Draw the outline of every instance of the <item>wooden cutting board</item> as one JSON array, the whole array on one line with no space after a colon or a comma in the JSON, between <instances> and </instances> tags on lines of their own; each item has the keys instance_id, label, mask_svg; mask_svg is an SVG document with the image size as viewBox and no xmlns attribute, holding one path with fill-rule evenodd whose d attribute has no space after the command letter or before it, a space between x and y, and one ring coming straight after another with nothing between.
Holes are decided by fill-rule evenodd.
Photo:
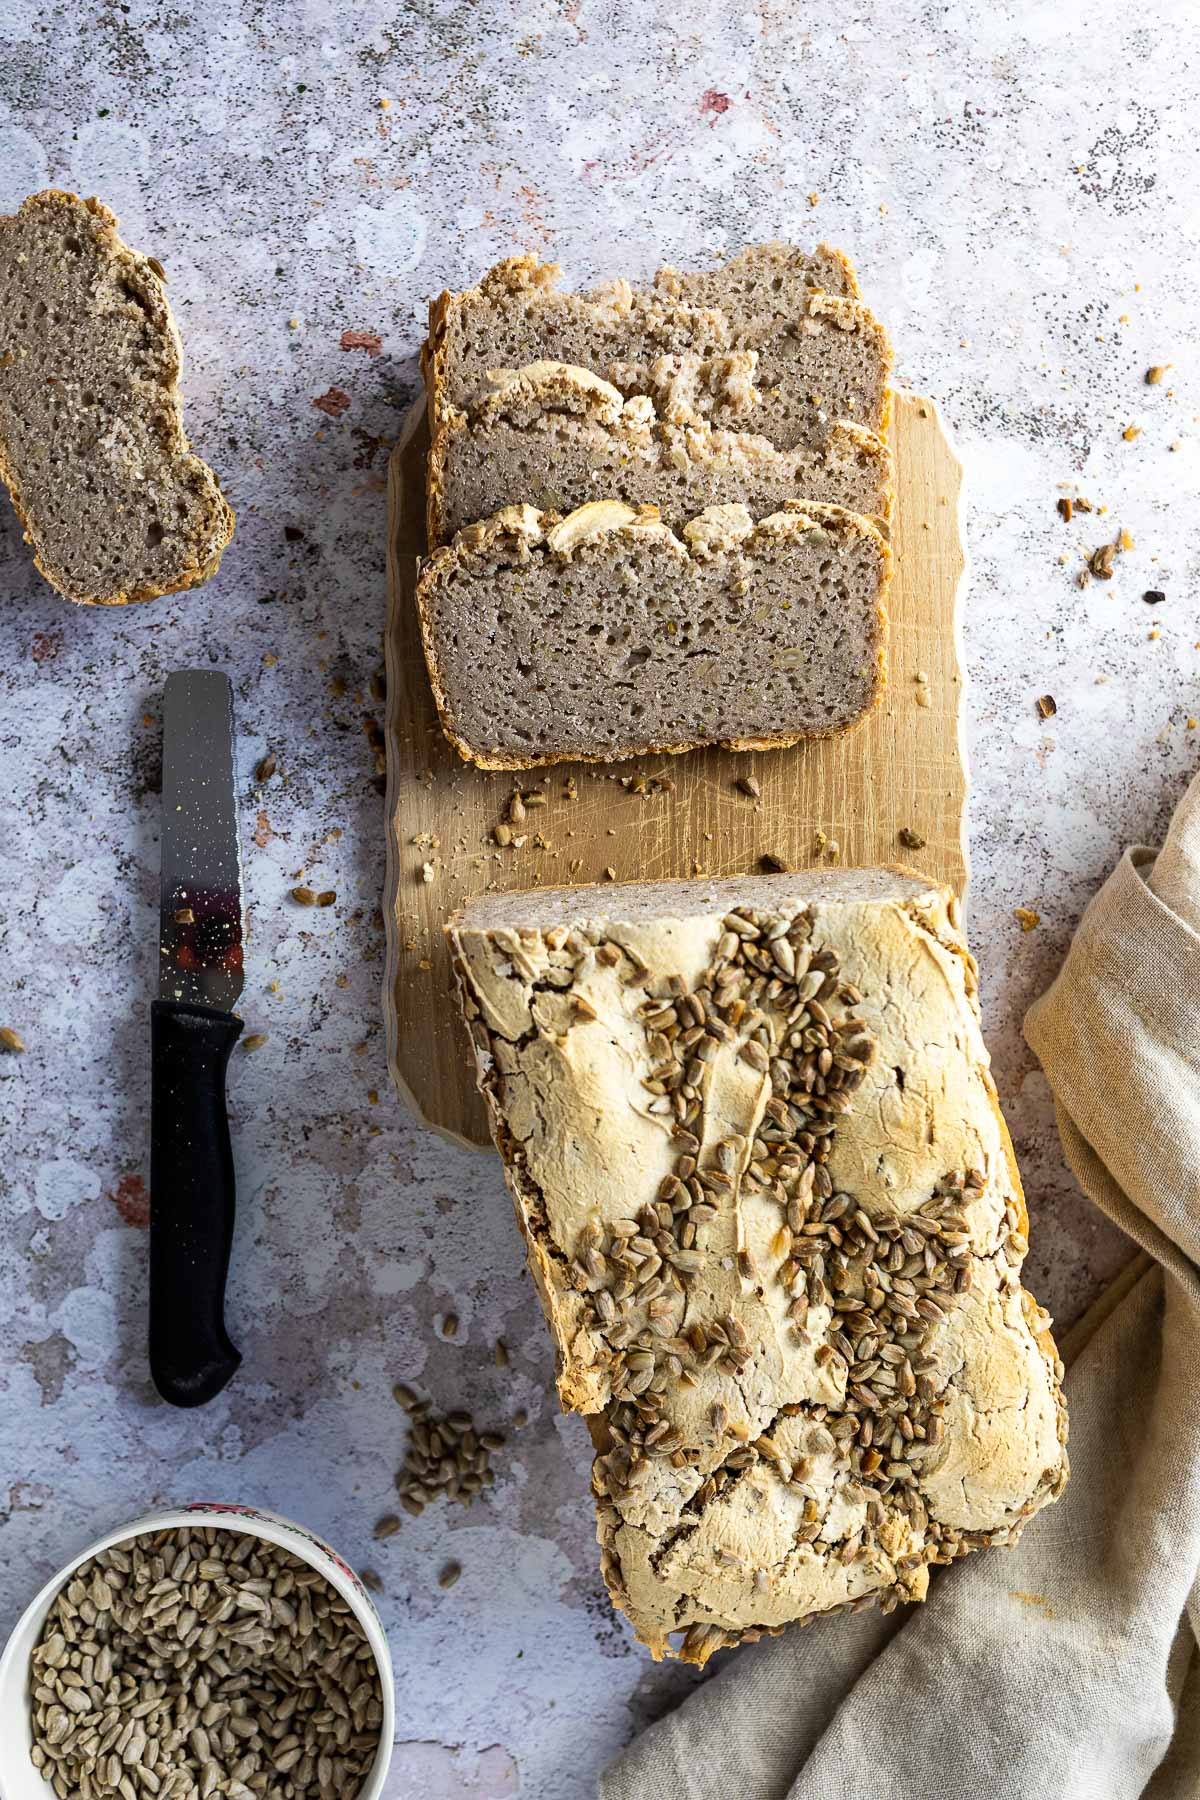
<instances>
[{"instance_id":1,"label":"wooden cutting board","mask_svg":"<svg viewBox=\"0 0 1200 1800\"><path fill-rule=\"evenodd\" d=\"M768 752L737 754L716 749L609 765L562 765L524 772L520 790L546 795L546 804L527 808L523 845L500 849L492 838L518 780L512 773L479 771L462 762L442 735L427 679L413 599L417 560L424 551L424 467L428 438L424 406L414 407L392 456L389 474L389 616L387 632L387 967L384 990L390 1073L399 1090L429 1125L472 1146L491 1143L454 997L441 927L451 911L481 892L621 880L762 871L766 855L791 868L905 862L964 892L966 779L958 602L965 570L960 514L961 470L931 401L902 391L896 394L891 432L897 496L891 533L897 562L888 603L891 620L890 681L883 703L864 727L844 737ZM757 800L739 789L738 778L752 773L762 788ZM565 797L569 777L578 797Z\"/></svg>"}]
</instances>

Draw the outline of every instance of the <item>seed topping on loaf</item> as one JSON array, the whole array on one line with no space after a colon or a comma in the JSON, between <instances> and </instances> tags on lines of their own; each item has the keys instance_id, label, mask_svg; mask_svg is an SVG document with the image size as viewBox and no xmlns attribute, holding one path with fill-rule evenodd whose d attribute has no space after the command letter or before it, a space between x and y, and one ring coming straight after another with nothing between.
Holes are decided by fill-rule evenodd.
<instances>
[{"instance_id":1,"label":"seed topping on loaf","mask_svg":"<svg viewBox=\"0 0 1200 1800\"><path fill-rule=\"evenodd\" d=\"M944 1147L975 1151L982 1163L949 1164L887 1123L894 1071L881 1068L876 1018L908 1008L902 945L931 959L921 984L955 977L973 997L974 969L937 906L915 897L898 908L888 941L902 961L879 968L882 993L863 992L847 976L824 908L738 906L706 929L684 917L663 928L679 948L677 972L665 973L663 936L616 921L476 932L452 927L461 995L560 1355L563 1404L605 1417L594 1473L604 1577L650 1648L702 1662L722 1645L809 1613L924 1597L930 1565L1007 1541L1066 1481L1065 1420L1048 1320L1019 1285L1026 1246L1024 1208L993 1098L953 1130L954 1049L921 1079L952 1081L928 1117L942 1122ZM570 1091L631 1109L592 1129L571 1111L572 1142L555 1152L536 1118L558 1067L572 1070ZM638 1199L637 1168L654 1171L651 1192ZM621 1094L607 1085L615 1068L633 1070Z\"/></svg>"}]
</instances>

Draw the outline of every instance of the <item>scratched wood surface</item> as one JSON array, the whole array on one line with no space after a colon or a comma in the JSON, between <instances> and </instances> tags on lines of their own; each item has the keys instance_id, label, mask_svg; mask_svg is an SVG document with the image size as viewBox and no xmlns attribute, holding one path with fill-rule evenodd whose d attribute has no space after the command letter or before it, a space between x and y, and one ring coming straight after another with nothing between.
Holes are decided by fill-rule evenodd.
<instances>
[{"instance_id":1,"label":"scratched wood surface","mask_svg":"<svg viewBox=\"0 0 1200 1800\"><path fill-rule=\"evenodd\" d=\"M897 496L891 535L897 559L888 605L891 618L890 681L881 706L864 727L846 736L774 751L737 754L716 749L609 765L562 765L523 773L481 772L463 763L441 733L426 674L413 597L417 560L425 548L423 480L428 437L423 408L414 408L392 457L389 475L388 769L387 962L384 993L391 1075L401 1093L428 1124L470 1145L489 1144L486 1120L453 997L442 927L451 911L484 890L520 890L607 880L609 868L618 880L761 871L765 853L798 870L833 862L861 866L902 861L964 892L967 874L964 825L967 784L962 737L963 684L958 608L965 568L960 515L961 471L931 400L898 392L891 429ZM523 845L500 849L491 837L518 780L523 792L544 792L547 804L527 811ZM757 801L737 788L738 777L753 773L762 787ZM902 842L901 831L924 840L920 847ZM569 776L578 798L564 796Z\"/></svg>"}]
</instances>

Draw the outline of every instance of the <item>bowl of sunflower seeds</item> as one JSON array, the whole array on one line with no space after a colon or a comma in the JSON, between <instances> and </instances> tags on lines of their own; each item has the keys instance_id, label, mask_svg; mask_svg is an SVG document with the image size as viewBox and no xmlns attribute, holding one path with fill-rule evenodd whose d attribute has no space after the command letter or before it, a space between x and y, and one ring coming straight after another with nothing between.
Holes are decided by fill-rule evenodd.
<instances>
[{"instance_id":1,"label":"bowl of sunflower seeds","mask_svg":"<svg viewBox=\"0 0 1200 1800\"><path fill-rule=\"evenodd\" d=\"M21 1617L0 1659L0 1800L342 1800L379 1800L395 1734L392 1666L383 1628L362 1582L332 1549L299 1525L249 1508L200 1504L139 1519L90 1545L44 1588Z\"/></svg>"}]
</instances>

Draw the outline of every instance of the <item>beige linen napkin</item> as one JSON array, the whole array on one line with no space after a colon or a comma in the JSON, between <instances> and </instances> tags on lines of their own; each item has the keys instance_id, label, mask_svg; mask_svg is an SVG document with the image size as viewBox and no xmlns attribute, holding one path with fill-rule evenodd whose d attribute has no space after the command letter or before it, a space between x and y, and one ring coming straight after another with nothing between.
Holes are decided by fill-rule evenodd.
<instances>
[{"instance_id":1,"label":"beige linen napkin","mask_svg":"<svg viewBox=\"0 0 1200 1800\"><path fill-rule=\"evenodd\" d=\"M741 1651L675 1712L645 1733L601 1780L601 1800L930 1800L987 1795L989 1800L1194 1800L1200 1793L1200 1225L1200 776L1180 804L1162 852L1132 849L1087 909L1058 979L1027 1016L1026 1033L1053 1087L1064 1150L1085 1192L1154 1259L1107 1309L1068 1370L1072 1479L1061 1501L1032 1520L1016 1550L981 1552L939 1576L926 1606L886 1618L873 1613L830 1619Z\"/></svg>"}]
</instances>

